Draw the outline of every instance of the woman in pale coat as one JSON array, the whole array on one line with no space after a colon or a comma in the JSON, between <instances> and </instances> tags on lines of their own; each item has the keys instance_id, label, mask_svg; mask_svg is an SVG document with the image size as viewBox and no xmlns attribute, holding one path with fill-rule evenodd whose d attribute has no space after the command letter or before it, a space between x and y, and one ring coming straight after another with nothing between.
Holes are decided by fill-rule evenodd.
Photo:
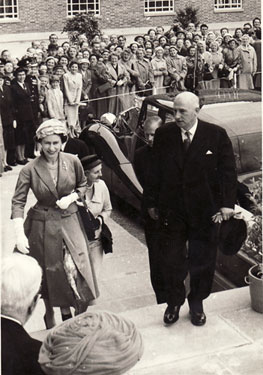
<instances>
[{"instance_id":1,"label":"woman in pale coat","mask_svg":"<svg viewBox=\"0 0 263 375\"><path fill-rule=\"evenodd\" d=\"M241 89L254 89L253 78L257 70L257 59L255 50L249 43L249 36L245 33L241 38L241 45L237 49L238 56L238 60L240 67L238 79L238 87Z\"/></svg>"},{"instance_id":2,"label":"woman in pale coat","mask_svg":"<svg viewBox=\"0 0 263 375\"><path fill-rule=\"evenodd\" d=\"M67 132L65 127L59 120L51 119L42 123L36 131L36 139L42 144L42 154L27 164L20 172L12 201L12 217L14 224L17 251L29 254L38 261L43 270L43 278L41 292L47 310L44 317L47 329L55 326L53 307L60 307L62 315L62 320L69 319L71 315L69 307L73 306L77 314L85 311L91 300L98 297L98 292L96 278L89 254L88 241L80 219L76 202L80 194L84 195L86 191L86 180L82 166L77 156L71 154L60 152L61 146L66 139ZM31 188L37 200L36 204L28 212L25 224L23 219L28 193Z\"/></svg>"},{"instance_id":3,"label":"woman in pale coat","mask_svg":"<svg viewBox=\"0 0 263 375\"><path fill-rule=\"evenodd\" d=\"M99 278L103 257L103 251L101 239L102 223L107 221L111 214L112 208L109 191L104 181L101 179L102 175L102 162L97 155L93 154L94 155L89 155L81 159L81 161L87 180L87 189L85 194L85 198L87 206L89 210L94 217L98 222L98 227L95 233L95 238L93 241L89 241L89 247L93 265L97 279Z\"/></svg>"},{"instance_id":4,"label":"woman in pale coat","mask_svg":"<svg viewBox=\"0 0 263 375\"><path fill-rule=\"evenodd\" d=\"M125 97L127 93L127 84L129 80L129 74L125 67L119 62L117 53L112 53L110 56L109 61L106 65L107 71L109 76L108 80L111 85L111 87L108 92L109 97L109 106L108 112L112 113L117 115L118 114L126 109L127 109Z\"/></svg>"},{"instance_id":5,"label":"woman in pale coat","mask_svg":"<svg viewBox=\"0 0 263 375\"><path fill-rule=\"evenodd\" d=\"M80 101L82 90L82 75L78 71L78 63L73 60L69 64L69 71L63 75L64 84L65 104L65 112L69 129L72 136L78 131L78 109Z\"/></svg>"},{"instance_id":6,"label":"woman in pale coat","mask_svg":"<svg viewBox=\"0 0 263 375\"><path fill-rule=\"evenodd\" d=\"M162 47L158 47L154 49L155 54L151 61L151 65L154 77L154 87L156 94L162 94L166 93L166 88L164 88L164 78L169 75L168 74L167 66L166 61L163 57L163 49Z\"/></svg>"}]
</instances>

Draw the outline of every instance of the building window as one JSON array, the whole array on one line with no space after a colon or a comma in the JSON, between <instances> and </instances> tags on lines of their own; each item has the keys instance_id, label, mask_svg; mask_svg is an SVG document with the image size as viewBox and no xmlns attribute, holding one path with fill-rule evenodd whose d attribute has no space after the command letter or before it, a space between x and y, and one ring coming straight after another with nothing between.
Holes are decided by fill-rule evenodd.
<instances>
[{"instance_id":1,"label":"building window","mask_svg":"<svg viewBox=\"0 0 263 375\"><path fill-rule=\"evenodd\" d=\"M67 0L68 5L67 14L70 17L80 13L86 13L86 12L90 13L99 14L100 12L100 0Z\"/></svg>"},{"instance_id":2,"label":"building window","mask_svg":"<svg viewBox=\"0 0 263 375\"><path fill-rule=\"evenodd\" d=\"M3 19L17 19L18 17L18 5L17 7L18 0L0 0L0 20Z\"/></svg>"},{"instance_id":3,"label":"building window","mask_svg":"<svg viewBox=\"0 0 263 375\"><path fill-rule=\"evenodd\" d=\"M242 10L242 0L214 0L214 8L216 11L223 10L225 11L230 10Z\"/></svg>"},{"instance_id":4,"label":"building window","mask_svg":"<svg viewBox=\"0 0 263 375\"><path fill-rule=\"evenodd\" d=\"M149 14L162 13L169 13L174 12L174 0L145 0L144 10L145 14Z\"/></svg>"}]
</instances>

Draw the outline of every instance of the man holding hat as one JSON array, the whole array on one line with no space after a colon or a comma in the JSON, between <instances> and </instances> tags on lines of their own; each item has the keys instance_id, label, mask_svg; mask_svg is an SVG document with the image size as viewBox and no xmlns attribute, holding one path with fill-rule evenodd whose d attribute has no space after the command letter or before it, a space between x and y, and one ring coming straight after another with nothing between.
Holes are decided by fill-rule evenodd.
<instances>
[{"instance_id":1,"label":"man holding hat","mask_svg":"<svg viewBox=\"0 0 263 375\"><path fill-rule=\"evenodd\" d=\"M146 204L151 218L159 221L160 235L162 243L161 256L161 261L164 268L165 285L167 308L164 315L164 324L173 324L178 320L180 308L186 297L184 281L189 271L190 277L190 292L187 298L190 309L190 318L193 325L201 326L206 323L206 318L203 308L203 300L209 296L212 286L216 260L217 240L217 225L223 220L229 220L233 214L236 197L236 188L237 180L235 160L231 142L225 130L218 126L198 120L199 100L197 96L190 92L183 92L176 96L174 102L174 122L163 125L156 131L153 147L153 155L154 161L151 166L149 177L144 190Z\"/></svg>"}]
</instances>

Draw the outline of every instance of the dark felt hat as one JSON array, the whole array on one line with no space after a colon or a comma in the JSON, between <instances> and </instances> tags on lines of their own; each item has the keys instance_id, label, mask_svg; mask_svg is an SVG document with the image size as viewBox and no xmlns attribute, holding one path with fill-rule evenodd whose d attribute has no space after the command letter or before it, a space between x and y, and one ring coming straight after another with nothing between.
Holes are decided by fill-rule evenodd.
<instances>
[{"instance_id":1,"label":"dark felt hat","mask_svg":"<svg viewBox=\"0 0 263 375\"><path fill-rule=\"evenodd\" d=\"M220 224L219 231L219 244L218 246L220 251L225 255L235 255L239 251L247 236L247 225L243 219L237 219L232 216L229 220L225 220Z\"/></svg>"},{"instance_id":2,"label":"dark felt hat","mask_svg":"<svg viewBox=\"0 0 263 375\"><path fill-rule=\"evenodd\" d=\"M22 68L28 68L32 60L31 58L24 58L18 62L17 65Z\"/></svg>"},{"instance_id":3,"label":"dark felt hat","mask_svg":"<svg viewBox=\"0 0 263 375\"><path fill-rule=\"evenodd\" d=\"M137 35L136 37L135 35L134 41L137 42L139 38L142 38L144 41L145 43L145 37L142 35Z\"/></svg>"},{"instance_id":4,"label":"dark felt hat","mask_svg":"<svg viewBox=\"0 0 263 375\"><path fill-rule=\"evenodd\" d=\"M90 170L95 167L102 163L101 159L95 154L91 155L88 155L81 159L81 162L84 170Z\"/></svg>"}]
</instances>

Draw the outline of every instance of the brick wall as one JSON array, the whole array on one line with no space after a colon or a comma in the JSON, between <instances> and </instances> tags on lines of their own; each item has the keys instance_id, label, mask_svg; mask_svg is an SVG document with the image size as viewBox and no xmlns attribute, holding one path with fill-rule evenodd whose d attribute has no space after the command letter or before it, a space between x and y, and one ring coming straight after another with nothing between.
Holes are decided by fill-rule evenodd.
<instances>
[{"instance_id":1,"label":"brick wall","mask_svg":"<svg viewBox=\"0 0 263 375\"><path fill-rule=\"evenodd\" d=\"M19 0L19 22L4 23L0 22L0 34L39 32L45 32L57 30L62 30L66 19L66 0L59 0L55 1L51 0ZM165 16L156 16L148 17L144 15L144 0L101 0L101 20L100 24L102 29L136 27L148 27L160 25L170 25L174 19L173 15ZM256 16L260 16L260 8L261 4L260 0L243 0L243 12L214 13L213 8L213 0L196 0L193 4L199 7L199 17L201 22L213 23L218 22L231 22L251 20ZM189 4L189 0L175 0L175 8L182 8L187 4Z\"/></svg>"}]
</instances>

